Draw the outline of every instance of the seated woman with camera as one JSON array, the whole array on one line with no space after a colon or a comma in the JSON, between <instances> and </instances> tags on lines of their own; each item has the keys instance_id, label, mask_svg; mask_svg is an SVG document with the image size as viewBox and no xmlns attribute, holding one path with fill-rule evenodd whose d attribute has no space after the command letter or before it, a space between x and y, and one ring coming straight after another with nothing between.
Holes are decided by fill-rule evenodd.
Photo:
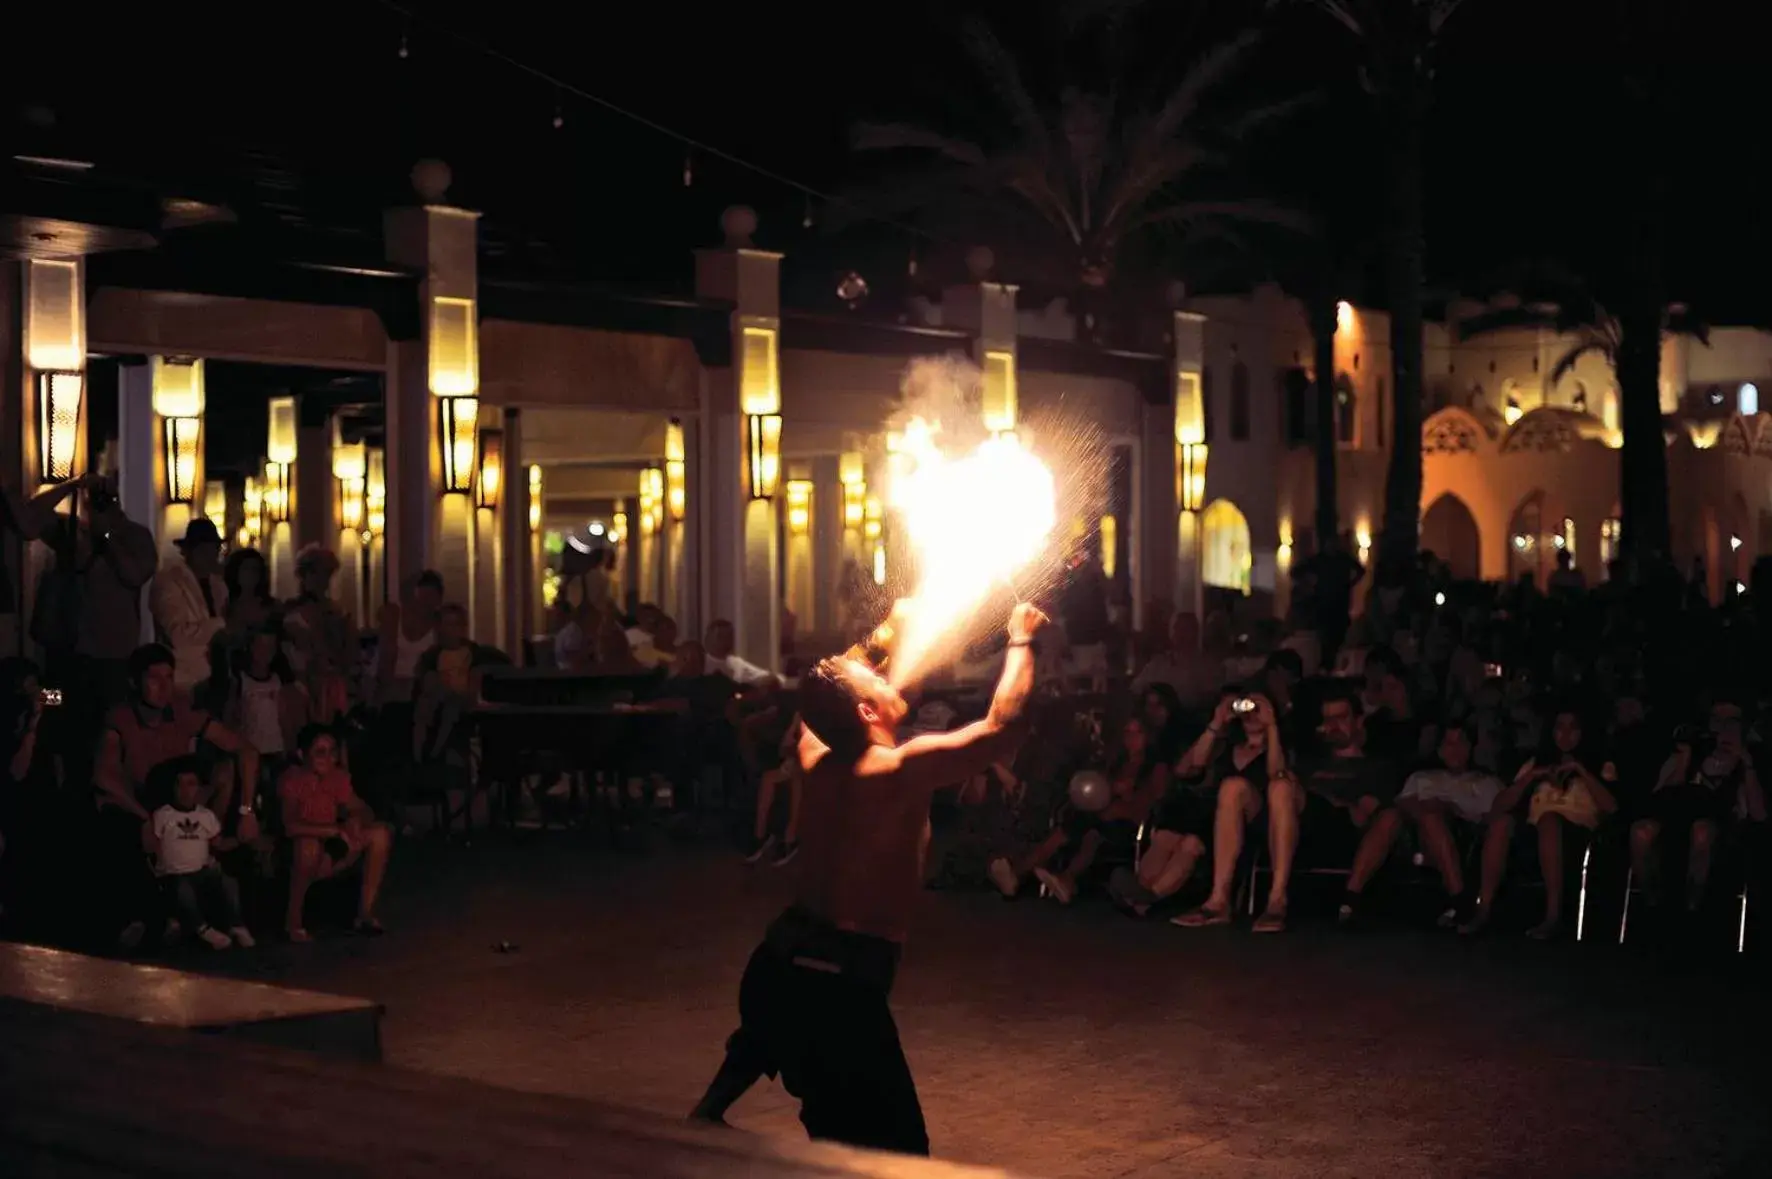
<instances>
[{"instance_id":1,"label":"seated woman with camera","mask_svg":"<svg viewBox=\"0 0 1772 1179\"><path fill-rule=\"evenodd\" d=\"M1676 736L1674 753L1665 764L1643 808L1644 816L1632 824L1630 838L1633 873L1642 884L1652 905L1660 904L1664 898L1662 859L1667 842L1685 851L1684 909L1691 914L1700 910L1712 869L1715 850L1726 832L1744 822L1765 822L1767 815L1766 799L1744 740L1744 722L1740 704L1722 697L1711 705L1706 733L1684 732Z\"/></svg>"}]
</instances>

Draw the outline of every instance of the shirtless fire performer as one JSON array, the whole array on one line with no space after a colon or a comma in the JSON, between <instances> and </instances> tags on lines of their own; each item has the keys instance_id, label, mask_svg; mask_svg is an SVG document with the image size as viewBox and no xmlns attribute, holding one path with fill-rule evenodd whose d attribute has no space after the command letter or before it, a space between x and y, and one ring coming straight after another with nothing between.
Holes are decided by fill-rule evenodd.
<instances>
[{"instance_id":1,"label":"shirtless fire performer","mask_svg":"<svg viewBox=\"0 0 1772 1179\"><path fill-rule=\"evenodd\" d=\"M908 708L901 695L869 667L863 648L823 661L801 682L800 703L804 731L799 754L804 775L796 901L773 922L747 964L739 992L741 1026L728 1041L726 1059L692 1117L716 1121L761 1075L779 1075L786 1089L802 1101L801 1120L812 1138L926 1156L930 1148L920 1103L887 1001L921 883L922 842L934 790L968 780L1014 752L1024 735L1023 713L1034 682L1034 637L1047 618L1026 602L1010 613L1005 664L987 718L952 732L919 736L899 745L895 733Z\"/></svg>"}]
</instances>

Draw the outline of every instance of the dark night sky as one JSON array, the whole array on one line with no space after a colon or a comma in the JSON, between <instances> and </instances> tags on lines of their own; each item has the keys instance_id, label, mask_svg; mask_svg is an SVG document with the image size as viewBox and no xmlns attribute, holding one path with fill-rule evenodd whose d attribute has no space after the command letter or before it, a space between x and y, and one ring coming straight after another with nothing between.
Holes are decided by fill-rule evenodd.
<instances>
[{"instance_id":1,"label":"dark night sky","mask_svg":"<svg viewBox=\"0 0 1772 1179\"><path fill-rule=\"evenodd\" d=\"M173 175L207 175L226 189L238 148L259 146L297 163L304 178L300 202L317 221L374 227L380 207L402 197L411 160L432 153L454 165L457 199L485 210L489 238L548 242L546 252L513 251L488 267L551 268L587 280L682 288L689 279L688 249L715 238L718 210L738 201L760 208L764 244L787 250L797 302L829 291L837 272L852 265L880 285L902 272L913 239L896 229L832 237L800 224L806 199L790 188L698 154L693 188L683 187L684 148L673 140L565 95L563 129L553 129L554 89L432 27L440 25L694 137L827 192L858 176L845 136L855 118L943 117L976 84L954 47L955 13L977 10L998 19L1041 79L1082 65L1040 16L1054 5L915 0L889 5L606 5L417 3L412 24L374 0L318 0L294 9L200 3L93 11L75 39L66 33L81 5L43 6L79 70L58 69L55 54L33 55L4 79L13 110L32 98L54 106L62 131L90 137L102 157ZM1502 259L1538 251L1609 264L1625 249L1614 213L1643 161L1660 155L1678 175L1673 294L1709 308L1716 320L1772 322L1764 281L1772 255L1765 196L1772 163L1761 55L1766 30L1749 3L1686 2L1689 40L1659 48L1676 80L1679 134L1659 144L1619 115L1610 98L1617 76L1607 41L1620 12L1647 0L1468 0L1450 39L1430 152L1430 272L1437 284L1470 286ZM1250 85L1276 94L1302 89L1324 96L1286 135L1252 147L1247 167L1282 195L1326 199L1357 215L1377 198L1379 134L1366 119L1337 30L1295 13L1274 18ZM1169 0L1169 27L1148 39L1152 58L1260 7L1256 0ZM396 54L404 29L411 55Z\"/></svg>"}]
</instances>

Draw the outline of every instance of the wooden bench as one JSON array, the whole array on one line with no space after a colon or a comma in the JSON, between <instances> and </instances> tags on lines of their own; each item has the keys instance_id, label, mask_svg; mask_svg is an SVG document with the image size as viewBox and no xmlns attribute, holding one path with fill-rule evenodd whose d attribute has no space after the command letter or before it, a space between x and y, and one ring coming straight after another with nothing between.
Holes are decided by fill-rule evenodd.
<instances>
[{"instance_id":1,"label":"wooden bench","mask_svg":"<svg viewBox=\"0 0 1772 1179\"><path fill-rule=\"evenodd\" d=\"M379 1028L383 1007L369 1000L188 973L165 968L97 958L36 946L0 943L0 1007L35 1007L49 1012L92 1017L113 1023L157 1026L220 1035L378 1063L381 1057Z\"/></svg>"},{"instance_id":2,"label":"wooden bench","mask_svg":"<svg viewBox=\"0 0 1772 1179\"><path fill-rule=\"evenodd\" d=\"M472 1082L213 1038L0 1002L0 1174L109 1179L150 1175L197 1179L434 1176L443 1179L537 1179L587 1175L608 1179L714 1179L772 1176L782 1179L1006 1179L1005 1173L690 1125L678 1120L569 1098L500 1089Z\"/></svg>"}]
</instances>

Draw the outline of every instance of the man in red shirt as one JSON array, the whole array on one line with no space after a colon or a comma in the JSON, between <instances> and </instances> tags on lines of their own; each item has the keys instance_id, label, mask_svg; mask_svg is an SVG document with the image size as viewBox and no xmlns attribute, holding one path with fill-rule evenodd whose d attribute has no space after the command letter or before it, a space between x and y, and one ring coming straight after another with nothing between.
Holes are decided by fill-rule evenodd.
<instances>
[{"instance_id":1,"label":"man in red shirt","mask_svg":"<svg viewBox=\"0 0 1772 1179\"><path fill-rule=\"evenodd\" d=\"M284 830L295 845L285 931L293 943L312 940L303 925L306 895L314 881L328 879L363 865L356 931L367 935L384 932L373 912L385 874L392 841L391 828L375 820L373 811L355 794L349 773L340 764L337 740L329 726L308 725L297 739L302 763L287 770L277 784Z\"/></svg>"},{"instance_id":2,"label":"man in red shirt","mask_svg":"<svg viewBox=\"0 0 1772 1179\"><path fill-rule=\"evenodd\" d=\"M102 862L112 877L99 888L103 904L115 907L120 942L129 950L138 944L158 911L158 890L142 856L142 827L151 819L151 808L167 800L143 797L150 774L161 763L192 754L200 741L238 757L239 774L225 778L209 807L227 825L234 808L233 781L257 782L258 753L251 745L175 689L173 652L159 643L137 647L127 661L129 699L108 713L94 768ZM241 797L237 825L232 833L243 843L255 840L259 833L251 795Z\"/></svg>"}]
</instances>

